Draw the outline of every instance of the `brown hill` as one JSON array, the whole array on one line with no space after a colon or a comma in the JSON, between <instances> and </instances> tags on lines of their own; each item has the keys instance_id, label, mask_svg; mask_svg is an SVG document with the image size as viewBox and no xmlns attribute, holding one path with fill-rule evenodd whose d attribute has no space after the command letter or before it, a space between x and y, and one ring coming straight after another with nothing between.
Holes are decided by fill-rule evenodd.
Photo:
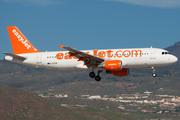
<instances>
[{"instance_id":1,"label":"brown hill","mask_svg":"<svg viewBox=\"0 0 180 120\"><path fill-rule=\"evenodd\" d=\"M20 89L8 87L0 87L0 101L1 99L0 106L0 119L3 120L135 120L133 119L115 112L107 111L92 107L82 108L71 109L63 107L58 104L54 103L35 94L30 93Z\"/></svg>"},{"instance_id":2,"label":"brown hill","mask_svg":"<svg viewBox=\"0 0 180 120\"><path fill-rule=\"evenodd\" d=\"M101 73L102 81L98 83L95 80L88 77L89 71L61 71L42 69L18 64L6 61L0 60L0 86L6 86L18 88L38 93L50 92L48 91L50 88L52 93L62 93L70 95L94 94L98 94L102 95L106 94L111 95L131 93L138 92L143 92L147 90L152 91L165 87L168 89L176 89L179 95L179 81L180 72L179 67L180 69L180 62L170 66L157 68L156 69L158 76L157 78L150 77L152 72L149 68L134 69L130 69L130 75L127 77L117 77L105 73ZM167 48L171 53L177 56L179 55L178 49L180 48L180 42L179 42ZM167 79L172 80L171 84L163 81ZM156 83L156 85L148 86L154 82Z\"/></svg>"},{"instance_id":3,"label":"brown hill","mask_svg":"<svg viewBox=\"0 0 180 120\"><path fill-rule=\"evenodd\" d=\"M1 110L0 111L0 116L1 120L33 120L37 119L42 120L60 120L58 119L64 120L69 119L67 120L83 119L86 117L85 116L78 114L71 110L49 101L36 95L29 92L24 91L20 89L13 88L7 87L1 87L0 90L0 101L1 99L0 106Z\"/></svg>"},{"instance_id":4,"label":"brown hill","mask_svg":"<svg viewBox=\"0 0 180 120\"><path fill-rule=\"evenodd\" d=\"M169 52L179 58L177 59L180 59L180 41L176 43L172 46L170 46L166 48L165 49L169 51Z\"/></svg>"}]
</instances>

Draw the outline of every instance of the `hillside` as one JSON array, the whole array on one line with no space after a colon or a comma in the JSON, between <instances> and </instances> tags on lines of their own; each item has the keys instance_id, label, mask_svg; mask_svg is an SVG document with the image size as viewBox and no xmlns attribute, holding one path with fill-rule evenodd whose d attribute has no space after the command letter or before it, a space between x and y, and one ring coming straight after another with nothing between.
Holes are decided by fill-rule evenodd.
<instances>
[{"instance_id":1,"label":"hillside","mask_svg":"<svg viewBox=\"0 0 180 120\"><path fill-rule=\"evenodd\" d=\"M173 46L170 46L166 48L165 49L169 51L169 52L179 58L177 59L180 59L180 52L179 54L180 48L180 42L175 43ZM178 62L179 62L179 61L178 60Z\"/></svg>"},{"instance_id":2,"label":"hillside","mask_svg":"<svg viewBox=\"0 0 180 120\"><path fill-rule=\"evenodd\" d=\"M1 98L0 107L1 109L0 114L0 118L6 120L19 119L27 119L25 120L32 119L30 120L40 119L49 120L53 118L54 120L56 119L58 120L59 118L66 119L75 119L73 118L82 119L86 117L81 116L70 110L53 103L38 96L28 92L18 89L6 87L1 87L0 90L0 100Z\"/></svg>"},{"instance_id":3,"label":"hillside","mask_svg":"<svg viewBox=\"0 0 180 120\"><path fill-rule=\"evenodd\" d=\"M40 118L45 120L48 119L55 119L59 117L70 120L79 119L77 120L86 119L96 119L109 120L118 118L131 119L122 115L112 112L108 111L104 111L96 108L90 107L85 108L87 109L67 109L40 97L31 93L20 90L23 89L34 93L41 94L68 94L69 96L92 95L102 95L115 96L118 94L143 93L147 90L151 91L155 94L171 94L180 96L180 78L180 62L170 66L165 67L155 68L158 75L156 78L151 77L152 72L150 68L130 69L130 73L128 77L117 77L105 73L101 73L102 78L102 82L97 82L93 79L89 78L89 71L60 71L43 69L31 67L10 62L2 60L0 60L0 88L0 96L1 102L0 107L3 108L0 112L0 118L7 119L30 119L28 120ZM169 52L175 55L180 58L178 51L180 51L180 41L172 46L166 48ZM109 103L105 103L101 101L94 102L90 101L88 105L101 108L107 105L117 106L113 104ZM70 99L61 99L64 101L59 101L56 103L60 104L67 103L78 104L83 103L83 101L69 98ZM14 87L16 88L4 88L4 86ZM116 118L111 118L112 114ZM99 110L102 113L99 116ZM85 100L84 104L88 102ZM14 89L19 87L20 89Z\"/></svg>"},{"instance_id":4,"label":"hillside","mask_svg":"<svg viewBox=\"0 0 180 120\"><path fill-rule=\"evenodd\" d=\"M1 109L0 114L0 118L3 120L33 120L37 119L42 120L88 120L100 120L98 119L105 120L117 120L115 119L122 120L134 120L130 118L120 114L98 109L93 107L88 107L85 109L72 110L61 106L38 96L29 92L24 91L20 89L7 87L1 87L0 90L0 101L1 99L0 106Z\"/></svg>"},{"instance_id":5,"label":"hillside","mask_svg":"<svg viewBox=\"0 0 180 120\"><path fill-rule=\"evenodd\" d=\"M7 86L12 87L19 88L37 93L62 93L70 95L94 94L107 95L113 95L120 94L133 93L137 92L141 93L147 90L154 92L158 91L161 88L164 88L164 91L159 91L161 93L172 94L170 93L180 94L179 85L180 87L180 82L179 78L180 74L180 64L179 62L173 65L165 67L155 68L158 75L156 78L151 77L152 72L150 68L130 69L130 73L128 77L118 77L111 75L105 73L105 72L101 73L102 81L98 83L93 79L89 78L89 71L62 71L50 70L38 68L31 67L10 62L2 60L0 60L0 86ZM180 44L179 42L165 49L169 50L173 54L177 56L180 54L176 51L180 51Z\"/></svg>"},{"instance_id":6,"label":"hillside","mask_svg":"<svg viewBox=\"0 0 180 120\"><path fill-rule=\"evenodd\" d=\"M117 77L104 73L101 74L102 78L102 81L98 83L93 79L89 78L88 71L58 71L52 70L38 69L31 67L4 61L0 61L0 86L7 86L12 87L19 88L33 92L38 93L62 93L70 95L96 94L105 95L113 95L120 94L133 93L137 92L142 93L147 90L154 92L159 90L161 88L166 88L160 92L168 93L175 93L180 94L179 86L180 84L179 75L180 77L180 70L177 65L173 66L156 68L156 71L159 77L155 78L151 77L152 72L150 68L134 69L130 69L130 75L127 77Z\"/></svg>"}]
</instances>

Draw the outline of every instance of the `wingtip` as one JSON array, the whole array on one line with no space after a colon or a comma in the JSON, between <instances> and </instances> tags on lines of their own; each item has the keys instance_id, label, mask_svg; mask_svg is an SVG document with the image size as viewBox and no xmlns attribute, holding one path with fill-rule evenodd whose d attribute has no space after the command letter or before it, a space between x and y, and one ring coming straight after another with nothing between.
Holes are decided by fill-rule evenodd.
<instances>
[{"instance_id":1,"label":"wingtip","mask_svg":"<svg viewBox=\"0 0 180 120\"><path fill-rule=\"evenodd\" d=\"M61 50L64 46L63 45L59 44Z\"/></svg>"}]
</instances>

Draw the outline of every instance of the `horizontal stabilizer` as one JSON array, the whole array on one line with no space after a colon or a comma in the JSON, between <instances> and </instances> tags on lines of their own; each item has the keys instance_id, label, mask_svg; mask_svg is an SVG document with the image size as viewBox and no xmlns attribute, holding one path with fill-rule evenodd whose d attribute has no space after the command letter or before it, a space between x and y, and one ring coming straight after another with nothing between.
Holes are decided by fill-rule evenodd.
<instances>
[{"instance_id":1,"label":"horizontal stabilizer","mask_svg":"<svg viewBox=\"0 0 180 120\"><path fill-rule=\"evenodd\" d=\"M5 54L19 60L23 61L27 58L21 56L9 53L4 52L4 54Z\"/></svg>"}]
</instances>

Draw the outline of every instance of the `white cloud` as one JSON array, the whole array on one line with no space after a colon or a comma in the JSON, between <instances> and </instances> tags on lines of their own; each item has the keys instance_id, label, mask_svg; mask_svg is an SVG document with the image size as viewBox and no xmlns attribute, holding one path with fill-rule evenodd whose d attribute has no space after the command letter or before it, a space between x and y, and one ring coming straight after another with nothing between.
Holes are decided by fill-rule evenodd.
<instances>
[{"instance_id":1,"label":"white cloud","mask_svg":"<svg viewBox=\"0 0 180 120\"><path fill-rule=\"evenodd\" d=\"M128 3L136 5L146 6L155 7L170 8L175 8L180 7L180 0L104 0L107 1L112 1L121 2Z\"/></svg>"},{"instance_id":2,"label":"white cloud","mask_svg":"<svg viewBox=\"0 0 180 120\"><path fill-rule=\"evenodd\" d=\"M46 5L55 4L56 2L56 0L2 0L2 1L10 3L13 2L23 3L28 4L33 4L42 5Z\"/></svg>"}]
</instances>

